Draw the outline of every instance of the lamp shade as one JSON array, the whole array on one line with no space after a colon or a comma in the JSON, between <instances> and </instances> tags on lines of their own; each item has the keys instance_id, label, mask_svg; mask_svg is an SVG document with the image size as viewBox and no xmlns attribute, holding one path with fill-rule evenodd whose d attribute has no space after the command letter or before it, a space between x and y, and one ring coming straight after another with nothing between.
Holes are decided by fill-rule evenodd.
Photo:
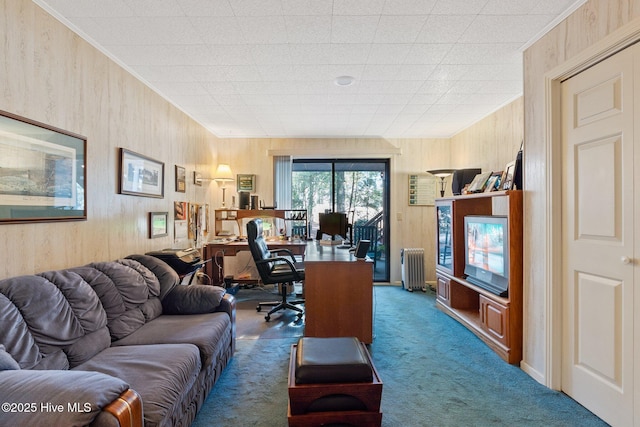
<instances>
[{"instance_id":1,"label":"lamp shade","mask_svg":"<svg viewBox=\"0 0 640 427\"><path fill-rule=\"evenodd\" d=\"M223 182L227 182L235 180L234 179L233 174L228 164L219 164L215 173L214 178L215 181Z\"/></svg>"},{"instance_id":2,"label":"lamp shade","mask_svg":"<svg viewBox=\"0 0 640 427\"><path fill-rule=\"evenodd\" d=\"M440 178L444 178L450 175L454 172L455 172L455 169L438 169L436 170L432 170L426 171L429 173L435 176Z\"/></svg>"}]
</instances>

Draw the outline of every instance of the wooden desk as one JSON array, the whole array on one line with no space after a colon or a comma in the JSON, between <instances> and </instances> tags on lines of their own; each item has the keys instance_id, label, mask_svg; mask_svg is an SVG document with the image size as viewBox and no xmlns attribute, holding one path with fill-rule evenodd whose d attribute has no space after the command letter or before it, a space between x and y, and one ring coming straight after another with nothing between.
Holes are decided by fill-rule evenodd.
<instances>
[{"instance_id":1,"label":"wooden desk","mask_svg":"<svg viewBox=\"0 0 640 427\"><path fill-rule=\"evenodd\" d=\"M219 284L223 282L224 277L220 277L219 271L217 265L223 266L224 262L224 256L234 256L241 251L250 251L247 241L236 241L225 243L207 243L203 249L203 260L212 260L212 262L207 262L205 266L205 272L211 279L213 284ZM267 245L270 250L281 249L288 249L296 256L300 256L304 259L307 244L305 241L295 242L275 240L273 241L268 241Z\"/></svg>"},{"instance_id":2,"label":"wooden desk","mask_svg":"<svg viewBox=\"0 0 640 427\"><path fill-rule=\"evenodd\" d=\"M373 321L373 263L355 259L347 250L326 246L314 242L308 244L305 260L305 336L316 337L332 337L355 336L368 345L373 339L372 325Z\"/></svg>"}]
</instances>

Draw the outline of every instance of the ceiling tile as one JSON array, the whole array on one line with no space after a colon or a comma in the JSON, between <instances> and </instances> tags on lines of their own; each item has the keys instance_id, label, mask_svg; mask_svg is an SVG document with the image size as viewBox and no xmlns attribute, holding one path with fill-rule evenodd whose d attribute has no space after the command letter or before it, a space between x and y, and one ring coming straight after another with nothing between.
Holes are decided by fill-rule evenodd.
<instances>
[{"instance_id":1,"label":"ceiling tile","mask_svg":"<svg viewBox=\"0 0 640 427\"><path fill-rule=\"evenodd\" d=\"M218 0L214 1L208 0L179 0L180 6L181 8L187 16L202 17L226 16L230 17L235 15L228 0Z\"/></svg>"},{"instance_id":2,"label":"ceiling tile","mask_svg":"<svg viewBox=\"0 0 640 427\"><path fill-rule=\"evenodd\" d=\"M235 17L206 17L198 16L189 18L202 43L219 45L226 44L245 44L244 35Z\"/></svg>"},{"instance_id":3,"label":"ceiling tile","mask_svg":"<svg viewBox=\"0 0 640 427\"><path fill-rule=\"evenodd\" d=\"M383 15L380 18L375 35L374 42L379 43L413 43L422 29L427 19L427 15L401 16L392 15L388 16Z\"/></svg>"},{"instance_id":4,"label":"ceiling tile","mask_svg":"<svg viewBox=\"0 0 640 427\"><path fill-rule=\"evenodd\" d=\"M369 43L373 42L375 35L379 17L375 16L334 16L332 22L332 26L331 43Z\"/></svg>"},{"instance_id":5,"label":"ceiling tile","mask_svg":"<svg viewBox=\"0 0 640 427\"><path fill-rule=\"evenodd\" d=\"M240 27L244 35L244 39L247 43L262 44L279 44L287 42L287 34L285 22L283 16L244 16L237 18Z\"/></svg>"},{"instance_id":6,"label":"ceiling tile","mask_svg":"<svg viewBox=\"0 0 640 427\"><path fill-rule=\"evenodd\" d=\"M305 15L309 16L314 15L324 15L331 16L333 8L333 0L282 0L282 8L284 15Z\"/></svg>"},{"instance_id":7,"label":"ceiling tile","mask_svg":"<svg viewBox=\"0 0 640 427\"><path fill-rule=\"evenodd\" d=\"M323 43L328 43L331 39L331 16L291 16L285 17L285 22L288 42L298 44Z\"/></svg>"},{"instance_id":8,"label":"ceiling tile","mask_svg":"<svg viewBox=\"0 0 640 427\"><path fill-rule=\"evenodd\" d=\"M384 6L385 0L334 0L333 5L333 15L377 15L381 14Z\"/></svg>"},{"instance_id":9,"label":"ceiling tile","mask_svg":"<svg viewBox=\"0 0 640 427\"><path fill-rule=\"evenodd\" d=\"M436 0L386 0L384 6L382 13L384 15L428 15L434 7Z\"/></svg>"}]
</instances>

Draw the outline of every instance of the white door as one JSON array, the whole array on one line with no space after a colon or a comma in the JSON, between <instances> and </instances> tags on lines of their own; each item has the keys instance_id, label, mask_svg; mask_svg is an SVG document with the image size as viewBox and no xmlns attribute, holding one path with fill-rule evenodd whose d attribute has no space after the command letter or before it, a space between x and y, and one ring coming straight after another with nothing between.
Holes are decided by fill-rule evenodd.
<instances>
[{"instance_id":1,"label":"white door","mask_svg":"<svg viewBox=\"0 0 640 427\"><path fill-rule=\"evenodd\" d=\"M634 91L634 76L640 72L640 50L634 45L562 83L563 147L562 217L563 221L563 347L562 386L564 391L608 423L617 426L634 426L634 363L634 328L638 331L634 317L634 273L638 266L634 261L634 242L639 241L634 234L635 201L640 199L634 192L634 99L638 99L640 113L640 100ZM640 426L640 419L636 418L635 424ZM640 195L640 186L635 190ZM640 77L636 81L640 87Z\"/></svg>"}]
</instances>

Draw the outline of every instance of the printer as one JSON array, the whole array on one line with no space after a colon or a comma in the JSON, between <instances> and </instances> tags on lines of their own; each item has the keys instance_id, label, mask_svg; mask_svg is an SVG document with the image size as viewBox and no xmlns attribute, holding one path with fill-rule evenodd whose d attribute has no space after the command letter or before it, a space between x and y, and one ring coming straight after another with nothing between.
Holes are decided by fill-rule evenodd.
<instances>
[{"instance_id":1,"label":"printer","mask_svg":"<svg viewBox=\"0 0 640 427\"><path fill-rule=\"evenodd\" d=\"M147 252L146 255L152 256L161 259L174 269L180 277L184 276L194 272L203 266L206 263L202 261L200 253L197 249L193 248L180 249L174 248L168 248L157 251Z\"/></svg>"}]
</instances>

